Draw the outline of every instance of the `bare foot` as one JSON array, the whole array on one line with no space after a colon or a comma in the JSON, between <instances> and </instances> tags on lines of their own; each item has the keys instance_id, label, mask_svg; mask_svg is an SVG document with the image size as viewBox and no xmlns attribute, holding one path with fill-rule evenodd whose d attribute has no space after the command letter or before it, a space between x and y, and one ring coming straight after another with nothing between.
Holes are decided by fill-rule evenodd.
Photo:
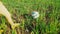
<instances>
[{"instance_id":1,"label":"bare foot","mask_svg":"<svg viewBox=\"0 0 60 34\"><path fill-rule=\"evenodd\" d=\"M13 29L14 29L20 25L20 23L16 23L11 26L12 28Z\"/></svg>"},{"instance_id":2,"label":"bare foot","mask_svg":"<svg viewBox=\"0 0 60 34\"><path fill-rule=\"evenodd\" d=\"M3 30L0 30L0 34L2 34Z\"/></svg>"}]
</instances>

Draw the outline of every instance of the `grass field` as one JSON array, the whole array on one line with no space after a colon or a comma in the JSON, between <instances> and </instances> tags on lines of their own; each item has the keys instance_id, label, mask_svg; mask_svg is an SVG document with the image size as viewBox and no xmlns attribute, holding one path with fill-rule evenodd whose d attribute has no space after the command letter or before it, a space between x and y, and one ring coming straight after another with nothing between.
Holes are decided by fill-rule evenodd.
<instances>
[{"instance_id":1,"label":"grass field","mask_svg":"<svg viewBox=\"0 0 60 34\"><path fill-rule=\"evenodd\" d=\"M0 31L0 34L60 34L60 0L0 0L0 1L4 2L3 3L11 14L12 16L13 21L16 23L20 23L20 26L16 28L13 30L11 28L9 24L8 22L7 24L7 21L5 17L3 16L0 17L0 30L3 30L3 32ZM33 18L30 16L29 16L32 11L38 11L40 15L39 18L35 19L31 19ZM29 14L27 15L24 14Z\"/></svg>"}]
</instances>

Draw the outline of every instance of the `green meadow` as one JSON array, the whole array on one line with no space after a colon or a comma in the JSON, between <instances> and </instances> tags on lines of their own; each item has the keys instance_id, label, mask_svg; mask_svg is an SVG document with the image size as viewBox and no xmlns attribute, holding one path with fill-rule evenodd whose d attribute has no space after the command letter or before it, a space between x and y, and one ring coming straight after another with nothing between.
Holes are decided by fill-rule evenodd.
<instances>
[{"instance_id":1,"label":"green meadow","mask_svg":"<svg viewBox=\"0 0 60 34\"><path fill-rule=\"evenodd\" d=\"M0 19L0 30L3 30L3 32L0 31L0 34L60 34L60 0L0 0L5 6L8 10L9 11L14 22L15 23L20 23L20 25L13 30L13 28L12 30L10 25L4 16L1 16ZM33 19L32 16L28 16L30 15L32 11L38 11L39 13L39 17L37 19Z\"/></svg>"}]
</instances>

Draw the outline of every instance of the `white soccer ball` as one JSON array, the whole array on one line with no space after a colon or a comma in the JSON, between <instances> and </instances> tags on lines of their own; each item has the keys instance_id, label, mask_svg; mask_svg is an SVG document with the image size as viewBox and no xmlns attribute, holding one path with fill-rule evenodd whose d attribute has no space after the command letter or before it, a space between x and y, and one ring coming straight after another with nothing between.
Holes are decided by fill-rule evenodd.
<instances>
[{"instance_id":1,"label":"white soccer ball","mask_svg":"<svg viewBox=\"0 0 60 34\"><path fill-rule=\"evenodd\" d=\"M35 11L32 12L32 17L35 19L39 17L39 12Z\"/></svg>"}]
</instances>

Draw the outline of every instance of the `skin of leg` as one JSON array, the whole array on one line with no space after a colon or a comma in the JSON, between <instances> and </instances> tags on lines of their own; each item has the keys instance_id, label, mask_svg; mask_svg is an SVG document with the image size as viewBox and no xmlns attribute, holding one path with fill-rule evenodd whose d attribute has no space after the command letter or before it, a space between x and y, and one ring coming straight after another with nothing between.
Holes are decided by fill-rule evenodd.
<instances>
[{"instance_id":1,"label":"skin of leg","mask_svg":"<svg viewBox=\"0 0 60 34\"><path fill-rule=\"evenodd\" d=\"M2 3L1 1L0 3L0 15L1 15L5 16L9 24L10 24L13 29L17 26L19 25L19 23L15 23L17 24L13 23L12 17L11 19L11 15Z\"/></svg>"}]
</instances>

